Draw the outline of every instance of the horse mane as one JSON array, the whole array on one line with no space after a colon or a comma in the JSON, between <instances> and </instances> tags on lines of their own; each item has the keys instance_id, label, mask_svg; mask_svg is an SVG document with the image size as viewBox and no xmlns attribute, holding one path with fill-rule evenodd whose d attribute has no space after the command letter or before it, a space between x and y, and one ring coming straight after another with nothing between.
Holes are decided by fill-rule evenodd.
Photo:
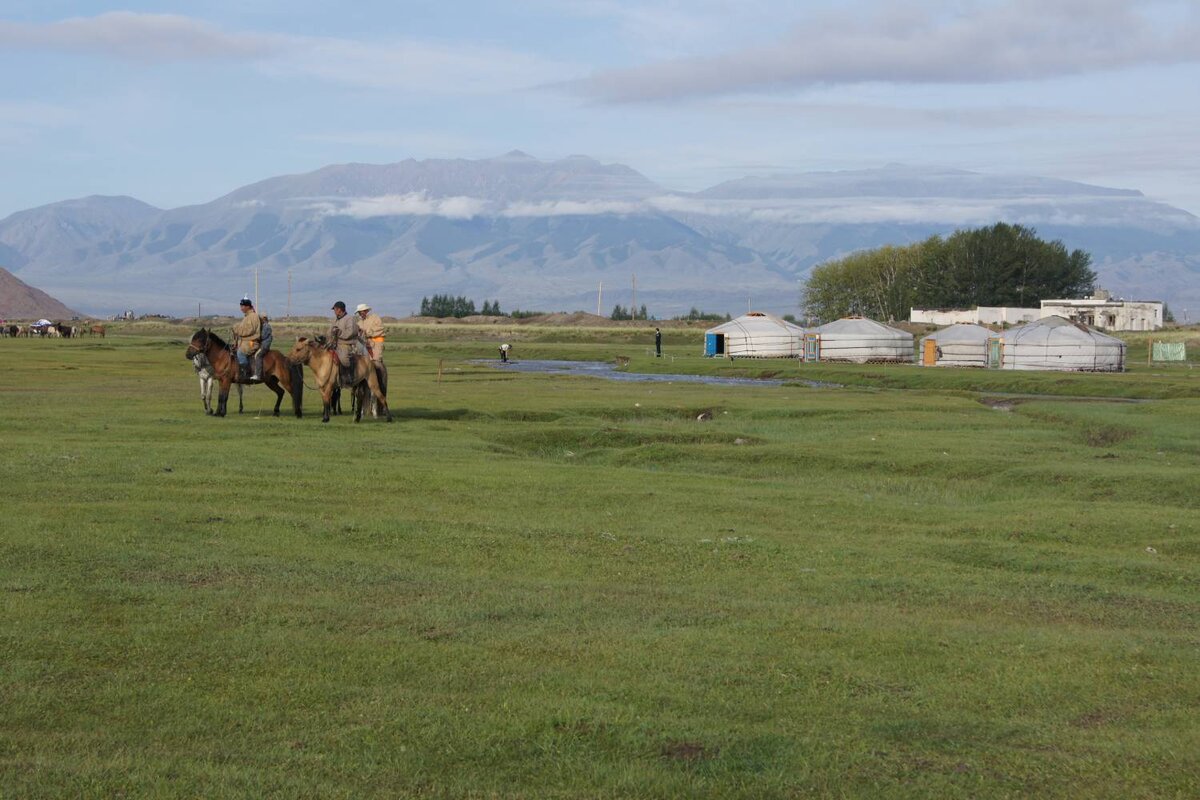
<instances>
[{"instance_id":1,"label":"horse mane","mask_svg":"<svg viewBox=\"0 0 1200 800\"><path fill-rule=\"evenodd\" d=\"M212 330L209 329L207 331L208 338L211 343L216 344L219 348L228 349L227 343L223 340Z\"/></svg>"}]
</instances>

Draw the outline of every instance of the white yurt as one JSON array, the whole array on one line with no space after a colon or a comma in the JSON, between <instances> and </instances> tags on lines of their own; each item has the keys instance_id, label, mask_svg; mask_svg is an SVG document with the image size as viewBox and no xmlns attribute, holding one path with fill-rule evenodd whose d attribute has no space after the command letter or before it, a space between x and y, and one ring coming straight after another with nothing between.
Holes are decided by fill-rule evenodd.
<instances>
[{"instance_id":1,"label":"white yurt","mask_svg":"<svg viewBox=\"0 0 1200 800\"><path fill-rule=\"evenodd\" d=\"M704 355L734 358L797 358L801 352L804 329L769 313L753 311L705 331Z\"/></svg>"},{"instance_id":2,"label":"white yurt","mask_svg":"<svg viewBox=\"0 0 1200 800\"><path fill-rule=\"evenodd\" d=\"M1087 326L1059 316L1050 316L1004 332L1001 336L1003 344L1000 368L1018 370L1109 371L1124 371L1126 346L1124 342Z\"/></svg>"},{"instance_id":3,"label":"white yurt","mask_svg":"<svg viewBox=\"0 0 1200 800\"><path fill-rule=\"evenodd\" d=\"M845 361L858 363L879 362L912 363L914 359L913 349L914 339L912 334L863 317L847 317L826 324L815 329L814 333L819 337L819 361ZM811 350L805 357L811 357Z\"/></svg>"},{"instance_id":4,"label":"white yurt","mask_svg":"<svg viewBox=\"0 0 1200 800\"><path fill-rule=\"evenodd\" d=\"M960 367L987 367L988 339L997 338L1001 335L981 325L960 323L947 327L921 338L918 353L918 362L923 366Z\"/></svg>"}]
</instances>

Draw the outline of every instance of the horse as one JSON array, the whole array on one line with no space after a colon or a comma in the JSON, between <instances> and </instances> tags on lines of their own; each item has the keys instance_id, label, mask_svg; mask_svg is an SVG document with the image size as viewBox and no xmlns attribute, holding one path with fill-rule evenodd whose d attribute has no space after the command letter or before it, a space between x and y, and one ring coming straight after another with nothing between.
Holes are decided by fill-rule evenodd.
<instances>
[{"instance_id":1,"label":"horse","mask_svg":"<svg viewBox=\"0 0 1200 800\"><path fill-rule=\"evenodd\" d=\"M90 327L90 335L95 336L97 335L102 338L105 338L106 332L106 327L101 324L95 324Z\"/></svg>"},{"instance_id":2,"label":"horse","mask_svg":"<svg viewBox=\"0 0 1200 800\"><path fill-rule=\"evenodd\" d=\"M207 357L202 353L197 353L192 359L193 364L200 383L200 394L206 414L213 415L212 396L214 387L217 382L215 372ZM239 414L243 412L243 385L239 383L236 387L239 395Z\"/></svg>"},{"instance_id":3,"label":"horse","mask_svg":"<svg viewBox=\"0 0 1200 800\"><path fill-rule=\"evenodd\" d=\"M241 378L236 358L230 346L212 331L202 328L192 336L185 354L186 359L191 360L198 354L203 354L207 359L220 386L216 416L225 416L229 391L232 384L252 384L257 382ZM280 407L285 390L291 393L295 416L299 418L302 414L303 373L300 365L292 362L278 351L270 350L265 355L263 364L264 384L277 395L273 416L280 416Z\"/></svg>"},{"instance_id":4,"label":"horse","mask_svg":"<svg viewBox=\"0 0 1200 800\"><path fill-rule=\"evenodd\" d=\"M338 365L333 354L306 337L300 337L289 355L290 360L297 364L307 364L312 371L323 399L323 422L329 422L333 392L337 385L339 373ZM378 380L377 372L369 358L359 357L355 362L352 386L357 403L355 409L355 423L360 421L368 389L377 400L387 421L391 422L392 418L385 394Z\"/></svg>"}]
</instances>

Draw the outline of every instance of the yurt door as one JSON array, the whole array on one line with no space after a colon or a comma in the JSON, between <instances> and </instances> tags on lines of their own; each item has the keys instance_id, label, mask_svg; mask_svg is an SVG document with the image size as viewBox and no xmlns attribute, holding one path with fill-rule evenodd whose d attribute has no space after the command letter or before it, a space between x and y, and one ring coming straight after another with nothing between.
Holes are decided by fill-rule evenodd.
<instances>
[{"instance_id":1,"label":"yurt door","mask_svg":"<svg viewBox=\"0 0 1200 800\"><path fill-rule=\"evenodd\" d=\"M937 359L937 342L933 339L925 339L923 347L923 359L922 364L925 366L935 366Z\"/></svg>"},{"instance_id":2,"label":"yurt door","mask_svg":"<svg viewBox=\"0 0 1200 800\"><path fill-rule=\"evenodd\" d=\"M724 355L724 335L717 333L706 333L705 340L705 356Z\"/></svg>"},{"instance_id":3,"label":"yurt door","mask_svg":"<svg viewBox=\"0 0 1200 800\"><path fill-rule=\"evenodd\" d=\"M988 338L986 343L987 345L987 368L1001 368L1003 361L1003 341L999 338Z\"/></svg>"},{"instance_id":4,"label":"yurt door","mask_svg":"<svg viewBox=\"0 0 1200 800\"><path fill-rule=\"evenodd\" d=\"M818 362L820 359L820 334L812 333L805 333L803 339L803 360L806 362Z\"/></svg>"}]
</instances>

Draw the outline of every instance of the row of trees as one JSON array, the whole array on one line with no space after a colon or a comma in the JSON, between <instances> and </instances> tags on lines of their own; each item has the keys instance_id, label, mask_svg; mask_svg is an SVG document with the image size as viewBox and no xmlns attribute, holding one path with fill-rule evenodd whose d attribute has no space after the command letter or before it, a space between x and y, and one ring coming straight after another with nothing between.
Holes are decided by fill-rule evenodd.
<instances>
[{"instance_id":1,"label":"row of trees","mask_svg":"<svg viewBox=\"0 0 1200 800\"><path fill-rule=\"evenodd\" d=\"M1068 251L1062 241L1044 242L1033 229L999 222L991 227L959 231L947 237L934 236L913 245L884 247L856 253L814 268L804 287L804 308L807 315L824 321L854 314L888 320L907 319L912 307L941 308L967 308L977 306L1035 306L1041 299L1082 297L1092 290L1096 276L1090 268L1091 256L1083 250Z\"/></svg>"},{"instance_id":2,"label":"row of trees","mask_svg":"<svg viewBox=\"0 0 1200 800\"><path fill-rule=\"evenodd\" d=\"M453 297L449 295L435 295L431 298L425 297L421 301L420 316L426 316L442 318L452 317L459 318L478 314L496 316L503 316L498 301L485 301L481 309L477 311L474 301L463 296Z\"/></svg>"},{"instance_id":3,"label":"row of trees","mask_svg":"<svg viewBox=\"0 0 1200 800\"><path fill-rule=\"evenodd\" d=\"M634 313L634 309L625 307L617 303L610 316L611 320L631 320L635 318ZM636 318L646 320L650 319L648 312L647 307L644 303L637 312Z\"/></svg>"}]
</instances>

